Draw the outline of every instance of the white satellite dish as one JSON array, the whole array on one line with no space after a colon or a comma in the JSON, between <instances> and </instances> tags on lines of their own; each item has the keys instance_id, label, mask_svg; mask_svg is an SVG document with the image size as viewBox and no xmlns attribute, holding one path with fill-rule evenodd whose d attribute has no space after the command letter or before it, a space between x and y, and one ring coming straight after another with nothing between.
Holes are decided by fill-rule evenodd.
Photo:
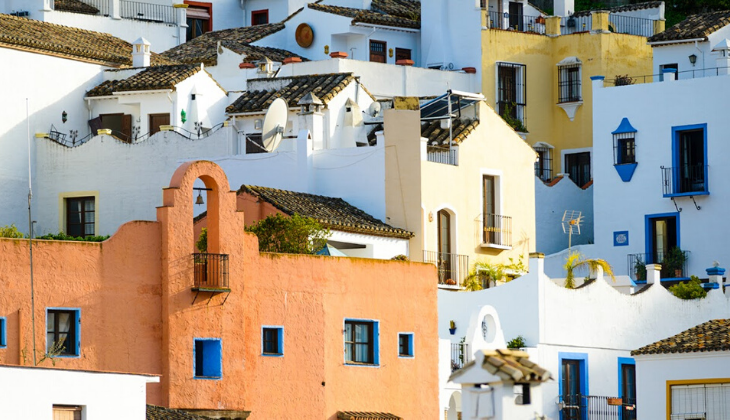
<instances>
[{"instance_id":1,"label":"white satellite dish","mask_svg":"<svg viewBox=\"0 0 730 420\"><path fill-rule=\"evenodd\" d=\"M562 226L564 233L569 234L569 251L571 247L572 237L573 233L580 235L580 228L582 221L582 212L573 210L565 210L562 220Z\"/></svg>"},{"instance_id":2,"label":"white satellite dish","mask_svg":"<svg viewBox=\"0 0 730 420\"><path fill-rule=\"evenodd\" d=\"M286 102L281 98L277 98L272 103L267 110L264 121L262 131L262 143L264 148L269 152L273 152L279 145L282 139L287 120L288 112L288 107Z\"/></svg>"},{"instance_id":3,"label":"white satellite dish","mask_svg":"<svg viewBox=\"0 0 730 420\"><path fill-rule=\"evenodd\" d=\"M376 117L381 111L382 107L380 103L376 101L375 101L370 104L368 111L368 114L372 117Z\"/></svg>"}]
</instances>

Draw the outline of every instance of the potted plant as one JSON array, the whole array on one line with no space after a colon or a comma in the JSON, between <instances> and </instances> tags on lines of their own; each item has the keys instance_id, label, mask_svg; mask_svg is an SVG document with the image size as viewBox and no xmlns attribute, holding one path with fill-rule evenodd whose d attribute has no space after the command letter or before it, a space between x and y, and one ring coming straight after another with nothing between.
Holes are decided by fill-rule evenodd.
<instances>
[{"instance_id":1,"label":"potted plant","mask_svg":"<svg viewBox=\"0 0 730 420\"><path fill-rule=\"evenodd\" d=\"M647 272L645 262L641 260L637 260L635 264L635 280L638 281L643 281L647 280Z\"/></svg>"},{"instance_id":2,"label":"potted plant","mask_svg":"<svg viewBox=\"0 0 730 420\"><path fill-rule=\"evenodd\" d=\"M457 284L456 281L450 278L448 279L446 279L444 283L447 285L450 285L455 286Z\"/></svg>"},{"instance_id":3,"label":"potted plant","mask_svg":"<svg viewBox=\"0 0 730 420\"><path fill-rule=\"evenodd\" d=\"M451 335L454 335L456 330L455 320L450 320L450 325L449 330Z\"/></svg>"},{"instance_id":4,"label":"potted plant","mask_svg":"<svg viewBox=\"0 0 730 420\"><path fill-rule=\"evenodd\" d=\"M686 261L686 254L678 247L673 247L666 254L662 262L662 270L663 278L679 278L683 277L683 272L684 264Z\"/></svg>"}]
</instances>

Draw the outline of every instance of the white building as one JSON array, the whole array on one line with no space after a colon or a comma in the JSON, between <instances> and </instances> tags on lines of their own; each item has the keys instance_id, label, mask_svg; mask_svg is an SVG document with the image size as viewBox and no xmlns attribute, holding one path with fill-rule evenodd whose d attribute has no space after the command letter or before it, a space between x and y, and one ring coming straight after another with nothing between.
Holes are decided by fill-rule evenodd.
<instances>
[{"instance_id":1,"label":"white building","mask_svg":"<svg viewBox=\"0 0 730 420\"><path fill-rule=\"evenodd\" d=\"M78 419L91 420L146 420L146 385L150 383L158 383L160 379L158 375L148 375L60 369L52 368L0 365L0 396L0 418L9 419L49 419L74 420Z\"/></svg>"},{"instance_id":2,"label":"white building","mask_svg":"<svg viewBox=\"0 0 730 420\"><path fill-rule=\"evenodd\" d=\"M631 351L636 360L636 375L638 399L642 402L638 407L638 418L643 420L686 419L711 419L724 420L730 417L730 319L714 319L683 331L678 334Z\"/></svg>"},{"instance_id":3,"label":"white building","mask_svg":"<svg viewBox=\"0 0 730 420\"><path fill-rule=\"evenodd\" d=\"M552 419L563 418L591 418L587 405L618 417L620 411L629 412L635 406L646 404L641 395L635 400L635 384L630 380L635 362L631 355L632 350L711 319L726 318L730 310L730 290L724 294L722 288L710 290L705 299L681 300L659 285L659 271L649 270L650 286L632 295L617 291L610 280L598 273L596 280L575 289L566 289L544 274L542 254L535 254L530 261L530 273L499 287L470 293L439 290L438 300L440 345L440 402L443 410L453 412L457 403L464 409L460 386L448 381L451 372L471 360L477 349L500 349L520 335L524 340L523 350L529 354L531 360L550 372L556 380L541 384L543 406L542 413ZM623 398L622 406L609 406L609 397ZM649 400L648 410L655 408ZM455 330L451 333L452 320Z\"/></svg>"}]
</instances>

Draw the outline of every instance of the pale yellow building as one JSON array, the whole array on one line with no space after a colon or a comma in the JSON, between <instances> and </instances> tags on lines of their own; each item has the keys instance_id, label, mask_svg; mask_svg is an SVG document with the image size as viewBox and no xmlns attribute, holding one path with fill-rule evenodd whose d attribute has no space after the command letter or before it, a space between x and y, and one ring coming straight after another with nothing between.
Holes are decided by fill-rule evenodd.
<instances>
[{"instance_id":1,"label":"pale yellow building","mask_svg":"<svg viewBox=\"0 0 730 420\"><path fill-rule=\"evenodd\" d=\"M386 154L386 222L415 233L410 242L410 254L412 260L436 263L439 268L440 287L459 286L477 261L492 264L509 264L510 257L516 262L522 257L526 266L529 253L535 250L535 203L533 166L536 154L483 100L462 110L449 131L447 120L422 120L419 112L406 110L390 110L385 113L384 135Z\"/></svg>"},{"instance_id":2,"label":"pale yellow building","mask_svg":"<svg viewBox=\"0 0 730 420\"><path fill-rule=\"evenodd\" d=\"M535 165L536 175L547 182L559 173L567 173L580 187L591 181L592 117L592 95L590 77L604 74L608 80L618 75L652 75L652 51L645 36L618 33L617 21L607 11L584 13L568 19L554 16L539 18L539 26L501 29L490 21L490 12L482 10L482 86L489 103L501 115L506 115L511 124L538 153L539 157ZM649 32L659 33L664 29L664 20L634 20L630 23L651 24ZM565 31L569 24L572 30Z\"/></svg>"}]
</instances>

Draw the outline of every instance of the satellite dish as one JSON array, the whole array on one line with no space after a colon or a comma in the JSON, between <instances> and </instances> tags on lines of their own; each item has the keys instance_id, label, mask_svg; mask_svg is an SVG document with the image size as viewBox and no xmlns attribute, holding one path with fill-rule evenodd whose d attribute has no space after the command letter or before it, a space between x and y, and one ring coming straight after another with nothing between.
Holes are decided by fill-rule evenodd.
<instances>
[{"instance_id":1,"label":"satellite dish","mask_svg":"<svg viewBox=\"0 0 730 420\"><path fill-rule=\"evenodd\" d=\"M382 108L381 104L379 102L375 101L370 104L368 111L368 114L372 117L376 117L380 112Z\"/></svg>"},{"instance_id":2,"label":"satellite dish","mask_svg":"<svg viewBox=\"0 0 730 420\"><path fill-rule=\"evenodd\" d=\"M269 107L266 113L263 125L262 134L262 143L264 148L269 152L273 152L279 145L282 139L285 126L287 121L288 109L287 103L282 98L276 98Z\"/></svg>"},{"instance_id":3,"label":"satellite dish","mask_svg":"<svg viewBox=\"0 0 730 420\"><path fill-rule=\"evenodd\" d=\"M573 210L566 210L564 213L561 224L564 232L569 235L569 249L571 248L572 236L573 233L580 235L580 228L582 221L582 212Z\"/></svg>"}]
</instances>

